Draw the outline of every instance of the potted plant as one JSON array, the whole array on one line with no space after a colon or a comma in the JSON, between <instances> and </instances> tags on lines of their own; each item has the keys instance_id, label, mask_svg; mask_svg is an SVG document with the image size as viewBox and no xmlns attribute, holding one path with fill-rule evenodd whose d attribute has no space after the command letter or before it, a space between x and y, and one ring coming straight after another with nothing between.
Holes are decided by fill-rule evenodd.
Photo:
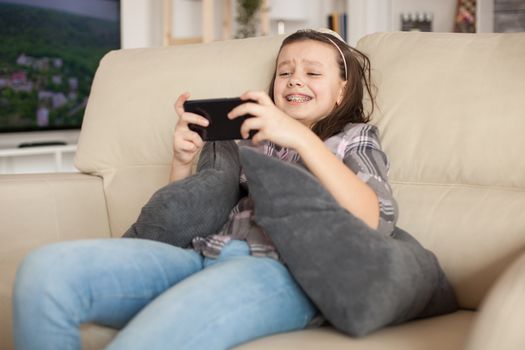
<instances>
[{"instance_id":1,"label":"potted plant","mask_svg":"<svg viewBox=\"0 0 525 350\"><path fill-rule=\"evenodd\" d=\"M237 29L236 38L245 38L252 37L256 35L256 27L257 14L262 4L263 0L237 0L237 15L236 20L238 25Z\"/></svg>"}]
</instances>

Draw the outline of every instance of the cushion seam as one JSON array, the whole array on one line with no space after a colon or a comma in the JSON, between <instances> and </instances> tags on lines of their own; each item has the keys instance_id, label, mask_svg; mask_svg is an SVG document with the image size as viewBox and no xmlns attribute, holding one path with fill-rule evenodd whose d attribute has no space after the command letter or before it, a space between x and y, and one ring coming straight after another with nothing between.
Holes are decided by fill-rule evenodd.
<instances>
[{"instance_id":1,"label":"cushion seam","mask_svg":"<svg viewBox=\"0 0 525 350\"><path fill-rule=\"evenodd\" d=\"M460 187L474 189L486 189L506 191L513 192L525 192L525 188L515 187L497 186L489 185L473 184L451 183L445 183L419 182L407 181L389 180L389 184L404 185L422 186L437 187Z\"/></svg>"}]
</instances>

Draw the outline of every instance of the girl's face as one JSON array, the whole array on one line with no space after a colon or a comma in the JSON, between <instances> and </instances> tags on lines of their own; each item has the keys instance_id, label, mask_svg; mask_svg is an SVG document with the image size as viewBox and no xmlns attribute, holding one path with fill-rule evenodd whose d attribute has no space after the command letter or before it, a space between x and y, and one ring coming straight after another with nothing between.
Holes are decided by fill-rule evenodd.
<instances>
[{"instance_id":1,"label":"girl's face","mask_svg":"<svg viewBox=\"0 0 525 350\"><path fill-rule=\"evenodd\" d=\"M313 40L304 40L289 44L283 47L278 57L274 89L274 101L277 106L290 116L309 127L314 123L326 117L342 99L345 82L340 77L338 58L339 53L333 45Z\"/></svg>"}]
</instances>

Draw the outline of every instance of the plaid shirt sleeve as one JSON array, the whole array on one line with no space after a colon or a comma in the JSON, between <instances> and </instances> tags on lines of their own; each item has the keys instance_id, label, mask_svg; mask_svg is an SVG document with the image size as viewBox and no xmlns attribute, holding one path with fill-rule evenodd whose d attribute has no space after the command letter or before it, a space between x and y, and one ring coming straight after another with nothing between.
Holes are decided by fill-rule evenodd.
<instances>
[{"instance_id":1,"label":"plaid shirt sleeve","mask_svg":"<svg viewBox=\"0 0 525 350\"><path fill-rule=\"evenodd\" d=\"M350 124L339 134L334 136L326 141L327 146L333 150L337 157L341 159L359 178L370 186L378 197L380 210L380 219L378 231L383 234L388 235L392 233L398 216L398 208L390 187L387 176L389 165L386 154L382 151L379 140L377 127L369 124Z\"/></svg>"}]
</instances>

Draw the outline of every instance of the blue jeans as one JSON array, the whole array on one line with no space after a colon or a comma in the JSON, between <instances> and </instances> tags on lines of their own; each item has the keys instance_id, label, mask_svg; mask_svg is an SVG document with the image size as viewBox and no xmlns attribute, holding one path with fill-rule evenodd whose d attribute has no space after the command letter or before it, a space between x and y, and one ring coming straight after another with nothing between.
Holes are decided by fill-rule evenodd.
<instances>
[{"instance_id":1,"label":"blue jeans","mask_svg":"<svg viewBox=\"0 0 525 350\"><path fill-rule=\"evenodd\" d=\"M190 249L183 249L159 242L139 239L105 239L64 242L45 246L28 255L19 269L14 287L13 308L14 337L17 349L81 349L79 324L91 322L121 330L107 349L225 349L262 336L305 328L317 310L297 284L283 264L273 259L250 256L247 244L243 241L230 241L217 259L209 259Z\"/></svg>"}]
</instances>

